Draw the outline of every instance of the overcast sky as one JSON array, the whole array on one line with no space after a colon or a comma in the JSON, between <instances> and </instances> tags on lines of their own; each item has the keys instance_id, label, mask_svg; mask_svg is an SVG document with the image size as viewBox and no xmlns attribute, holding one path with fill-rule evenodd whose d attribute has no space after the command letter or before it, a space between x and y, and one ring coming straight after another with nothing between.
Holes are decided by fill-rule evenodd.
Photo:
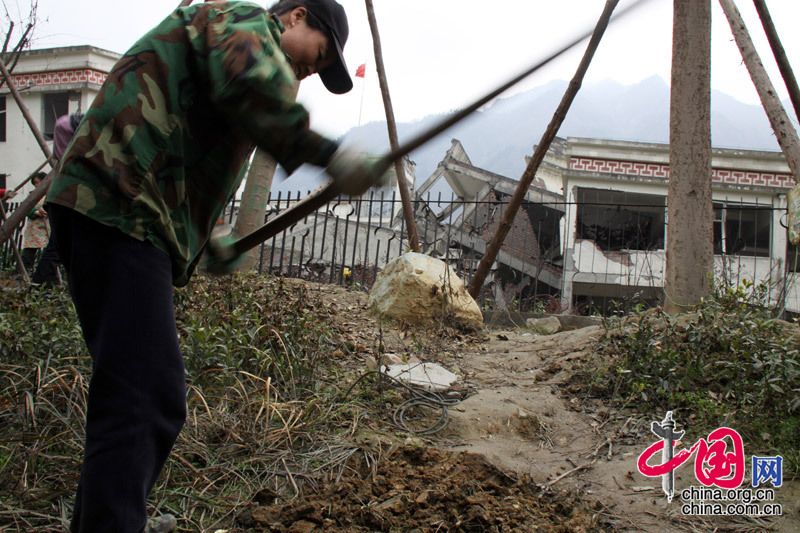
<instances>
[{"instance_id":1,"label":"overcast sky","mask_svg":"<svg viewBox=\"0 0 800 533\"><path fill-rule=\"evenodd\" d=\"M593 28L606 2L599 0L374 0L396 120L409 121L462 107L552 51L573 36ZM121 53L178 5L179 0L39 0L39 21L34 38L34 48L87 44ZM587 74L587 84L610 79L628 85L655 75L670 81L672 5L671 0L650 0L645 7L610 27ZM312 126L334 137L361 123L383 119L384 113L374 65L372 43L363 0L340 0L349 15L351 34L344 52L352 74L360 63L368 64L366 81L356 77L355 89L342 97L327 93L315 76L302 82L299 98L312 112ZM713 0L712 53L712 87L750 104L759 102L719 5ZM767 3L794 68L800 72L800 33L795 30L800 17L800 3L796 0L771 0ZM781 98L787 98L751 0L736 0ZM571 77L586 45L581 45L507 94ZM2 0L14 19L29 9L29 0ZM619 9L632 3L622 0ZM8 25L3 19L3 34Z\"/></svg>"}]
</instances>

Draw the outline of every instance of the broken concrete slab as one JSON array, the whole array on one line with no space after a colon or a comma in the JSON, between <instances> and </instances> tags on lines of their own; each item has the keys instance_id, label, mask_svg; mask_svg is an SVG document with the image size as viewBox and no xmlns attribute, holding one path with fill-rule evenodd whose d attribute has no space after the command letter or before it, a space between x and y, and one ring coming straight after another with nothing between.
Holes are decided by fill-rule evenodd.
<instances>
[{"instance_id":1,"label":"broken concrete slab","mask_svg":"<svg viewBox=\"0 0 800 533\"><path fill-rule=\"evenodd\" d=\"M441 391L449 389L452 385L458 381L458 376L439 365L434 363L418 363L416 364L396 364L382 367L382 371L388 375L410 385L421 387L431 391Z\"/></svg>"}]
</instances>

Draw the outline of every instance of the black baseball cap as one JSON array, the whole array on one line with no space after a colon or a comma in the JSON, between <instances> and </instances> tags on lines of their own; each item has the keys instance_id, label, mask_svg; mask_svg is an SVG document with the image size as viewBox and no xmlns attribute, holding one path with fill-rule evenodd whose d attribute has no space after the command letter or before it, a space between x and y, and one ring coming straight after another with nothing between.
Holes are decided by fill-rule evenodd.
<instances>
[{"instance_id":1,"label":"black baseball cap","mask_svg":"<svg viewBox=\"0 0 800 533\"><path fill-rule=\"evenodd\" d=\"M325 87L334 94L344 94L352 89L353 83L348 71L343 54L343 49L349 34L349 27L346 14L343 7L334 0L302 0L311 16L316 18L326 30L330 40L330 45L335 53L334 62L329 66L319 71L319 75Z\"/></svg>"}]
</instances>

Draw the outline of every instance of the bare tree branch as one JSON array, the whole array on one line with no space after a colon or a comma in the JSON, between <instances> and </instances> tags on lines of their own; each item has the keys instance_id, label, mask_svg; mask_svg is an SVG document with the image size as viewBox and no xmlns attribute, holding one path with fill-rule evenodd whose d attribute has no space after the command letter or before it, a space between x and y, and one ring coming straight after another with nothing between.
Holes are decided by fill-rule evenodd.
<instances>
[{"instance_id":1,"label":"bare tree branch","mask_svg":"<svg viewBox=\"0 0 800 533\"><path fill-rule=\"evenodd\" d=\"M25 20L20 19L19 24L24 25L25 29L10 52L8 52L8 47L12 40L14 29L19 25L12 19L5 1L2 2L9 28L5 35L2 50L0 56L5 64L9 73L13 71L16 66L23 51L29 48L37 21L38 5L38 0L33 0L27 16ZM0 88L2 88L6 81L3 77L0 81Z\"/></svg>"}]
</instances>

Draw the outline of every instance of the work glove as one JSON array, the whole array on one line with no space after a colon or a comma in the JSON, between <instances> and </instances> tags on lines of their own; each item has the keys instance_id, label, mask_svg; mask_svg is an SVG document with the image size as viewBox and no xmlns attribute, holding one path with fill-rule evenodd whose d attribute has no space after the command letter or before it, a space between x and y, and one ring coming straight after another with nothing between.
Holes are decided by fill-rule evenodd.
<instances>
[{"instance_id":1,"label":"work glove","mask_svg":"<svg viewBox=\"0 0 800 533\"><path fill-rule=\"evenodd\" d=\"M353 196L359 196L366 192L370 187L382 187L389 184L391 177L388 171L389 166L385 159L364 154L352 148L341 147L334 153L325 170L332 179L337 190L341 193Z\"/></svg>"},{"instance_id":2,"label":"work glove","mask_svg":"<svg viewBox=\"0 0 800 533\"><path fill-rule=\"evenodd\" d=\"M236 239L229 233L224 235L213 235L208 243L207 248L206 270L210 273L216 275L221 275L230 274L236 271L242 264L244 256L237 253L233 245Z\"/></svg>"}]
</instances>

